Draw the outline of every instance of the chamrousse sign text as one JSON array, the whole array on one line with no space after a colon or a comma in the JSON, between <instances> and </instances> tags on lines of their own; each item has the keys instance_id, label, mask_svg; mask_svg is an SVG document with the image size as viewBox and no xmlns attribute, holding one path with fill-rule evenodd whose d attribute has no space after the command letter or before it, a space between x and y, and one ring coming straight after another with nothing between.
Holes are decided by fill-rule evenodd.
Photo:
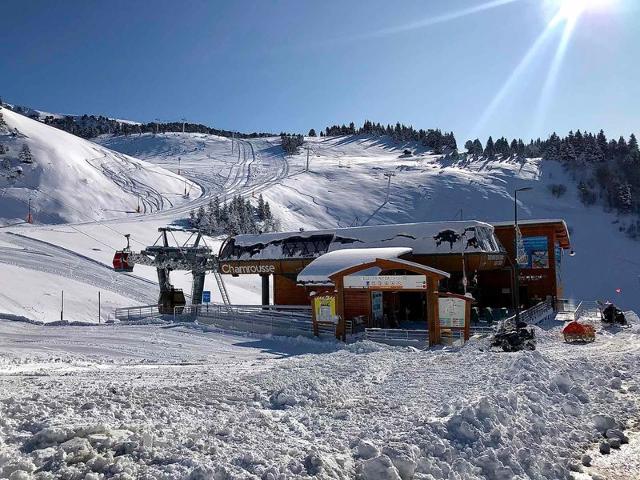
<instances>
[{"instance_id":1,"label":"chamrousse sign text","mask_svg":"<svg viewBox=\"0 0 640 480\"><path fill-rule=\"evenodd\" d=\"M235 266L227 264L222 264L220 268L222 273L227 274L271 274L275 273L275 266L266 264L260 265L255 264L253 265L241 265Z\"/></svg>"}]
</instances>

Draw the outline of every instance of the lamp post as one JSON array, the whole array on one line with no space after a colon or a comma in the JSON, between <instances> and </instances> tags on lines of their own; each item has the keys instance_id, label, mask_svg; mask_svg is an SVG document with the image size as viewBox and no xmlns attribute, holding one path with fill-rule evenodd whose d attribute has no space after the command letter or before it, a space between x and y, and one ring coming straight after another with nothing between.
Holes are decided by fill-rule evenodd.
<instances>
[{"instance_id":1,"label":"lamp post","mask_svg":"<svg viewBox=\"0 0 640 480\"><path fill-rule=\"evenodd\" d=\"M515 317L516 329L519 323L520 313L519 283L519 271L518 248L518 207L517 196L518 192L531 191L532 187L525 187L514 190L514 194L514 264L514 293L513 297L515 301Z\"/></svg>"}]
</instances>

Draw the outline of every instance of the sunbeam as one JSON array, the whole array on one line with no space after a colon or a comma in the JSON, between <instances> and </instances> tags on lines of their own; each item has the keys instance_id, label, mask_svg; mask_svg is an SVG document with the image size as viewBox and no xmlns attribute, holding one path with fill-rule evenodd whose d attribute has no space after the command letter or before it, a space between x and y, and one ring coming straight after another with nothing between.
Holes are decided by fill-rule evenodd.
<instances>
[{"instance_id":1,"label":"sunbeam","mask_svg":"<svg viewBox=\"0 0 640 480\"><path fill-rule=\"evenodd\" d=\"M476 138L479 132L495 112L498 107L523 73L554 30L555 26L564 18L558 13L549 23L542 33L531 46L523 58L515 68L484 111L472 131L471 138Z\"/></svg>"},{"instance_id":2,"label":"sunbeam","mask_svg":"<svg viewBox=\"0 0 640 480\"><path fill-rule=\"evenodd\" d=\"M350 38L353 40L388 36L414 30L420 29L434 25L447 22L495 8L522 0L492 0L492 1L472 7L420 20L406 24L382 29L372 32L364 33Z\"/></svg>"},{"instance_id":3,"label":"sunbeam","mask_svg":"<svg viewBox=\"0 0 640 480\"><path fill-rule=\"evenodd\" d=\"M578 17L574 16L567 19L562 36L546 78L536 110L533 127L530 133L530 138L539 135L558 76L573 32L578 21Z\"/></svg>"}]
</instances>

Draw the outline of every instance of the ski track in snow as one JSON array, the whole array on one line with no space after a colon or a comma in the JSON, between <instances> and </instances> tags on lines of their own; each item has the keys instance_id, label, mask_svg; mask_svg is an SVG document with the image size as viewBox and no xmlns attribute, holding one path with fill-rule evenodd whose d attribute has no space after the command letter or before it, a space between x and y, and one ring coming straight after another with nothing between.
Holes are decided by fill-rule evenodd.
<instances>
[{"instance_id":1,"label":"ski track in snow","mask_svg":"<svg viewBox=\"0 0 640 480\"><path fill-rule=\"evenodd\" d=\"M31 270L46 272L79 281L88 285L111 291L118 294L144 304L153 304L157 299L155 294L156 284L145 279L129 274L122 274L103 264L58 246L23 236L10 233L0 232L0 240L15 245L15 247L6 247L0 246L0 263L17 266Z\"/></svg>"}]
</instances>

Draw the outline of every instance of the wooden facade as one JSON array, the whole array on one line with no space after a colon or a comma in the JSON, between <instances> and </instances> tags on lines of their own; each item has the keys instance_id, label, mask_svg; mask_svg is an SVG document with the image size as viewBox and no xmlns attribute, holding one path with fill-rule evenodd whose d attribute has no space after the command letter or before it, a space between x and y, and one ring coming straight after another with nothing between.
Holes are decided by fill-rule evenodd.
<instances>
[{"instance_id":1,"label":"wooden facade","mask_svg":"<svg viewBox=\"0 0 640 480\"><path fill-rule=\"evenodd\" d=\"M513 306L513 267L515 260L513 223L493 223L495 236L501 245L499 252L449 252L434 254L407 254L402 259L450 273L450 278L439 281L440 290L462 294L463 267L469 282L469 289L480 306L509 307ZM570 248L569 237L565 223L560 220L530 221L520 221L519 226L524 238L537 237L546 237L547 266L543 268L533 266L520 269L520 297L524 305L549 296L562 297L562 282L558 252ZM318 256L306 258L252 259L220 258L219 264L221 273L235 275L250 274L267 275L273 277L273 302L278 305L305 305L309 303L311 290L298 284L297 275ZM344 306L348 315L370 315L371 301L370 295L353 293ZM328 292L335 287L331 286L323 289Z\"/></svg>"},{"instance_id":2,"label":"wooden facade","mask_svg":"<svg viewBox=\"0 0 640 480\"><path fill-rule=\"evenodd\" d=\"M418 264L399 260L387 259L376 259L375 261L364 263L346 268L331 275L330 278L335 287L336 303L336 312L339 317L336 335L346 341L346 321L362 314L370 323L372 316L372 292L381 291L381 287L356 288L345 288L344 277L375 267L380 268L381 273L392 271L396 272L400 271L425 276L426 281L423 289L407 289L402 292L414 291L425 295L424 317L426 321L430 339L430 344L440 344L440 333L438 313L438 289L440 280L449 275Z\"/></svg>"},{"instance_id":3,"label":"wooden facade","mask_svg":"<svg viewBox=\"0 0 640 480\"><path fill-rule=\"evenodd\" d=\"M536 238L545 239L546 253L544 264L531 264L519 267L520 302L525 306L529 306L550 296L554 298L562 298L563 291L562 287L561 266L563 252L571 247L566 225L560 220L553 221L525 221L519 224L519 229L524 240ZM516 260L516 253L514 249L515 231L513 223L495 224L495 233L505 249L508 257L508 262L505 268L492 272L482 272L480 280L485 287L486 303L493 303L497 306L504 305L511 301L513 284L513 266Z\"/></svg>"}]
</instances>

